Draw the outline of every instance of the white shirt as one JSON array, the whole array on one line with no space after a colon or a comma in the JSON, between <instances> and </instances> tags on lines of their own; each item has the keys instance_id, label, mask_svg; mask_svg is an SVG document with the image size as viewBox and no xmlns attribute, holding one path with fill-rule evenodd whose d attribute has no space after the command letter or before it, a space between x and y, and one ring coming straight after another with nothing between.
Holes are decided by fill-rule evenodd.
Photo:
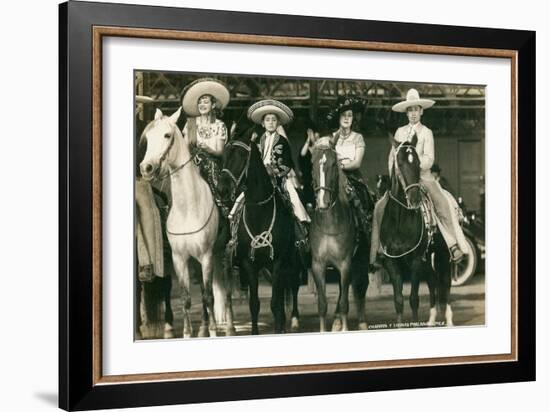
<instances>
[{"instance_id":1,"label":"white shirt","mask_svg":"<svg viewBox=\"0 0 550 412\"><path fill-rule=\"evenodd\" d=\"M394 138L398 143L400 143L413 140L415 133L418 140L416 146L416 150L419 157L421 170L421 179L425 181L433 181L434 178L430 171L435 159L434 140L432 131L427 127L419 122L417 124L413 125L408 124L397 129ZM392 146L389 157L388 162L389 171L391 175L395 152L395 150Z\"/></svg>"},{"instance_id":2,"label":"white shirt","mask_svg":"<svg viewBox=\"0 0 550 412\"><path fill-rule=\"evenodd\" d=\"M271 158L274 141L276 133L276 132L271 133L267 131L265 133L266 138L264 146L263 161L264 165L270 165L271 163Z\"/></svg>"}]
</instances>

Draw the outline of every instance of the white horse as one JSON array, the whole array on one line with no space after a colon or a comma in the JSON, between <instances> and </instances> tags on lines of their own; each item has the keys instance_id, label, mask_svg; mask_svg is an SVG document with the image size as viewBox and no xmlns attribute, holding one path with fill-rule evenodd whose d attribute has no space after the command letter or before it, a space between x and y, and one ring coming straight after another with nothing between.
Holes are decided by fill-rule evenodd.
<instances>
[{"instance_id":1,"label":"white horse","mask_svg":"<svg viewBox=\"0 0 550 412\"><path fill-rule=\"evenodd\" d=\"M216 292L216 307L223 309L215 311L220 315L226 315L226 335L235 335L231 299L231 287L223 265L224 247L217 244L220 214L208 184L201 176L190 152L188 142L176 125L181 112L181 108L170 116L166 116L157 108L154 120L145 128L142 137L146 139L147 149L143 160L140 164L140 170L144 179L148 180L171 177L172 205L168 216L166 228L172 252L175 271L182 287L183 309L183 338L190 338L193 333L190 315L191 303L189 262L192 257L202 266L202 282L201 286L203 307L202 321L198 336L216 336L217 332L216 318L214 308L214 292Z\"/></svg>"}]
</instances>

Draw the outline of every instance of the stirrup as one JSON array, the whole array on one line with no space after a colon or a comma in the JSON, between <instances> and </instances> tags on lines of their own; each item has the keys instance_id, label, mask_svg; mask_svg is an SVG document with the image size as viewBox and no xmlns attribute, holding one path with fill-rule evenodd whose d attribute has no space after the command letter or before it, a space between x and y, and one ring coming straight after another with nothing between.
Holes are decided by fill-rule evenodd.
<instances>
[{"instance_id":1,"label":"stirrup","mask_svg":"<svg viewBox=\"0 0 550 412\"><path fill-rule=\"evenodd\" d=\"M464 254L458 246L456 243L455 245L451 246L450 249L451 258L451 262L455 263L455 264L460 262L464 257Z\"/></svg>"}]
</instances>

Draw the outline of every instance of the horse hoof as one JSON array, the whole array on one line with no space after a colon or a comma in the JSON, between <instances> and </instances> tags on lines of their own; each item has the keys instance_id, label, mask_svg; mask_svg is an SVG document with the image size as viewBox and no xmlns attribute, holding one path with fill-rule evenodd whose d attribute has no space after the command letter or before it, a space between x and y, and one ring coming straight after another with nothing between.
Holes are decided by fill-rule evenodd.
<instances>
[{"instance_id":1,"label":"horse hoof","mask_svg":"<svg viewBox=\"0 0 550 412\"><path fill-rule=\"evenodd\" d=\"M201 326L200 328L197 336L202 338L210 336L209 331L207 326Z\"/></svg>"},{"instance_id":2,"label":"horse hoof","mask_svg":"<svg viewBox=\"0 0 550 412\"><path fill-rule=\"evenodd\" d=\"M183 335L183 339L189 339L193 336L189 333L184 333Z\"/></svg>"},{"instance_id":3,"label":"horse hoof","mask_svg":"<svg viewBox=\"0 0 550 412\"><path fill-rule=\"evenodd\" d=\"M359 330L368 330L368 324L365 322L360 322L358 328L359 326Z\"/></svg>"},{"instance_id":4,"label":"horse hoof","mask_svg":"<svg viewBox=\"0 0 550 412\"><path fill-rule=\"evenodd\" d=\"M335 319L332 325L332 332L338 332L342 330L342 324L341 320L337 318L338 319Z\"/></svg>"},{"instance_id":5,"label":"horse hoof","mask_svg":"<svg viewBox=\"0 0 550 412\"><path fill-rule=\"evenodd\" d=\"M171 325L167 323L165 325L163 337L165 338L163 339L172 339L175 337L172 325Z\"/></svg>"},{"instance_id":6,"label":"horse hoof","mask_svg":"<svg viewBox=\"0 0 550 412\"><path fill-rule=\"evenodd\" d=\"M231 326L226 328L226 336L236 336L236 330L234 326Z\"/></svg>"},{"instance_id":7,"label":"horse hoof","mask_svg":"<svg viewBox=\"0 0 550 412\"><path fill-rule=\"evenodd\" d=\"M254 335L259 335L259 331L257 327L255 328L253 327L251 331L251 334Z\"/></svg>"},{"instance_id":8,"label":"horse hoof","mask_svg":"<svg viewBox=\"0 0 550 412\"><path fill-rule=\"evenodd\" d=\"M299 330L299 319L295 317L293 317L291 321L291 332L298 332Z\"/></svg>"},{"instance_id":9,"label":"horse hoof","mask_svg":"<svg viewBox=\"0 0 550 412\"><path fill-rule=\"evenodd\" d=\"M216 329L212 329L208 331L210 332L209 333L210 337L217 337L217 331Z\"/></svg>"}]
</instances>

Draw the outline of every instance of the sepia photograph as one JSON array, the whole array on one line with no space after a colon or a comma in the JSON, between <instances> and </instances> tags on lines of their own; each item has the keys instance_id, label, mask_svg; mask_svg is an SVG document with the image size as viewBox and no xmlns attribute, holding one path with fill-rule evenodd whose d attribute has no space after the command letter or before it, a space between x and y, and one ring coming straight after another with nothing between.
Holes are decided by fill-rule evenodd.
<instances>
[{"instance_id":1,"label":"sepia photograph","mask_svg":"<svg viewBox=\"0 0 550 412\"><path fill-rule=\"evenodd\" d=\"M362 333L399 329L485 326L485 84L451 84L364 79L311 78L237 74L134 70L134 148L134 188L135 292L134 340L358 331Z\"/></svg>"}]
</instances>

